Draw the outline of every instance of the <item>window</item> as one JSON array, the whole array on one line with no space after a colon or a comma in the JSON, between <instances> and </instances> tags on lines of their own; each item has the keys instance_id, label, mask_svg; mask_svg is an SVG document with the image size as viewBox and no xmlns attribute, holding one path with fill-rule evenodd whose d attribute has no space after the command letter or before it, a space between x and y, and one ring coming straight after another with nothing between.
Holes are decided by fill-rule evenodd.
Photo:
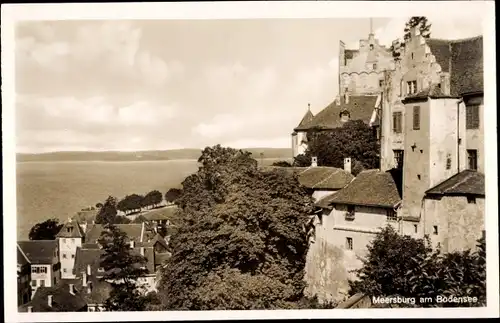
<instances>
[{"instance_id":1,"label":"window","mask_svg":"<svg viewBox=\"0 0 500 323\"><path fill-rule=\"evenodd\" d=\"M411 53L411 58L413 61L414 57L414 53Z\"/></svg>"},{"instance_id":2,"label":"window","mask_svg":"<svg viewBox=\"0 0 500 323\"><path fill-rule=\"evenodd\" d=\"M31 286L36 287L37 285L37 281L36 280L32 280L31 282Z\"/></svg>"},{"instance_id":3,"label":"window","mask_svg":"<svg viewBox=\"0 0 500 323\"><path fill-rule=\"evenodd\" d=\"M476 204L476 197L472 196L467 196L467 200L469 204Z\"/></svg>"},{"instance_id":4,"label":"window","mask_svg":"<svg viewBox=\"0 0 500 323\"><path fill-rule=\"evenodd\" d=\"M397 221L397 215L395 211L391 209L387 211L387 219L389 222L393 222Z\"/></svg>"},{"instance_id":5,"label":"window","mask_svg":"<svg viewBox=\"0 0 500 323\"><path fill-rule=\"evenodd\" d=\"M400 169L403 167L404 155L404 150L393 150L395 162L396 164L396 168Z\"/></svg>"},{"instance_id":6,"label":"window","mask_svg":"<svg viewBox=\"0 0 500 323\"><path fill-rule=\"evenodd\" d=\"M56 285L57 281L55 276L53 280L54 285Z\"/></svg>"},{"instance_id":7,"label":"window","mask_svg":"<svg viewBox=\"0 0 500 323\"><path fill-rule=\"evenodd\" d=\"M370 50L373 50L374 49L374 45L372 44L370 44Z\"/></svg>"},{"instance_id":8,"label":"window","mask_svg":"<svg viewBox=\"0 0 500 323\"><path fill-rule=\"evenodd\" d=\"M477 105L469 105L467 106L466 107L466 129L478 129L479 127L479 106Z\"/></svg>"},{"instance_id":9,"label":"window","mask_svg":"<svg viewBox=\"0 0 500 323\"><path fill-rule=\"evenodd\" d=\"M420 180L421 179L421 175L419 174L417 174L417 178Z\"/></svg>"},{"instance_id":10,"label":"window","mask_svg":"<svg viewBox=\"0 0 500 323\"><path fill-rule=\"evenodd\" d=\"M354 220L355 212L355 207L351 205L348 205L347 207L347 211L345 215L347 221L348 220Z\"/></svg>"},{"instance_id":11,"label":"window","mask_svg":"<svg viewBox=\"0 0 500 323\"><path fill-rule=\"evenodd\" d=\"M40 280L40 287L45 287L45 280Z\"/></svg>"},{"instance_id":12,"label":"window","mask_svg":"<svg viewBox=\"0 0 500 323\"><path fill-rule=\"evenodd\" d=\"M419 130L420 128L420 106L414 106L413 109L413 130Z\"/></svg>"},{"instance_id":13,"label":"window","mask_svg":"<svg viewBox=\"0 0 500 323\"><path fill-rule=\"evenodd\" d=\"M451 169L452 160L451 158L451 154L447 154L446 163L446 168L447 170Z\"/></svg>"},{"instance_id":14,"label":"window","mask_svg":"<svg viewBox=\"0 0 500 323\"><path fill-rule=\"evenodd\" d=\"M379 80L379 87L382 88L384 84L384 81L383 80Z\"/></svg>"},{"instance_id":15,"label":"window","mask_svg":"<svg viewBox=\"0 0 500 323\"><path fill-rule=\"evenodd\" d=\"M415 224L414 227L414 232L417 233L418 233L418 225Z\"/></svg>"},{"instance_id":16,"label":"window","mask_svg":"<svg viewBox=\"0 0 500 323\"><path fill-rule=\"evenodd\" d=\"M63 268L63 272L66 273L67 271L67 269L65 268Z\"/></svg>"},{"instance_id":17,"label":"window","mask_svg":"<svg viewBox=\"0 0 500 323\"><path fill-rule=\"evenodd\" d=\"M348 87L345 88L345 93L349 92L348 91Z\"/></svg>"},{"instance_id":18,"label":"window","mask_svg":"<svg viewBox=\"0 0 500 323\"><path fill-rule=\"evenodd\" d=\"M437 85L440 90L441 88L441 83L438 83Z\"/></svg>"},{"instance_id":19,"label":"window","mask_svg":"<svg viewBox=\"0 0 500 323\"><path fill-rule=\"evenodd\" d=\"M409 95L418 93L417 92L417 82L415 81L408 81L407 84L407 94Z\"/></svg>"},{"instance_id":20,"label":"window","mask_svg":"<svg viewBox=\"0 0 500 323\"><path fill-rule=\"evenodd\" d=\"M353 250L353 239L351 237L347 237L346 240L346 249L351 250Z\"/></svg>"},{"instance_id":21,"label":"window","mask_svg":"<svg viewBox=\"0 0 500 323\"><path fill-rule=\"evenodd\" d=\"M393 115L393 132L396 133L401 133L402 131L402 112L394 112Z\"/></svg>"},{"instance_id":22,"label":"window","mask_svg":"<svg viewBox=\"0 0 500 323\"><path fill-rule=\"evenodd\" d=\"M436 235L438 234L438 226L433 226L433 234Z\"/></svg>"},{"instance_id":23,"label":"window","mask_svg":"<svg viewBox=\"0 0 500 323\"><path fill-rule=\"evenodd\" d=\"M477 150L467 150L468 160L468 168L472 170L477 170Z\"/></svg>"},{"instance_id":24,"label":"window","mask_svg":"<svg viewBox=\"0 0 500 323\"><path fill-rule=\"evenodd\" d=\"M73 255L72 253L71 258L74 259L75 257L74 253Z\"/></svg>"},{"instance_id":25,"label":"window","mask_svg":"<svg viewBox=\"0 0 500 323\"><path fill-rule=\"evenodd\" d=\"M377 65L375 62L373 65L373 70L376 70L377 69Z\"/></svg>"},{"instance_id":26,"label":"window","mask_svg":"<svg viewBox=\"0 0 500 323\"><path fill-rule=\"evenodd\" d=\"M67 257L66 253L63 253L62 255L63 259L66 259Z\"/></svg>"}]
</instances>

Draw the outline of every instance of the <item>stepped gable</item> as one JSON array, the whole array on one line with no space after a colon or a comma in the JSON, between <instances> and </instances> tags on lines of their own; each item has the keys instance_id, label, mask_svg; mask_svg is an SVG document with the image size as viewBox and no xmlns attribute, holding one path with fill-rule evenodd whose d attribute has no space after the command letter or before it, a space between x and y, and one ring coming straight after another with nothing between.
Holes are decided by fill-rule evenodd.
<instances>
[{"instance_id":1,"label":"stepped gable","mask_svg":"<svg viewBox=\"0 0 500 323\"><path fill-rule=\"evenodd\" d=\"M18 247L22 253L31 264L52 264L57 254L58 243L57 240L32 240L28 241L18 241L17 243Z\"/></svg>"},{"instance_id":2,"label":"stepped gable","mask_svg":"<svg viewBox=\"0 0 500 323\"><path fill-rule=\"evenodd\" d=\"M342 204L388 208L393 208L402 200L396 183L391 173L377 170L367 170L363 171L350 183L345 187L334 194L325 197L316 203L317 206L328 208L334 204Z\"/></svg>"},{"instance_id":3,"label":"stepped gable","mask_svg":"<svg viewBox=\"0 0 500 323\"><path fill-rule=\"evenodd\" d=\"M484 89L484 79L483 44L483 36L457 40L427 39L426 42L435 58L437 63L441 66L442 71L450 73L450 92L452 96L461 96L474 93L482 93Z\"/></svg>"},{"instance_id":4,"label":"stepped gable","mask_svg":"<svg viewBox=\"0 0 500 323\"><path fill-rule=\"evenodd\" d=\"M346 123L341 118L341 113L345 111L349 113L349 120L361 120L367 124L369 124L374 110L378 102L378 96L372 95L349 95L347 103L345 97L340 98L337 104L337 100L335 100L315 116L310 122L303 126L299 126L293 130L297 131L320 130L332 130L341 127Z\"/></svg>"},{"instance_id":5,"label":"stepped gable","mask_svg":"<svg viewBox=\"0 0 500 323\"><path fill-rule=\"evenodd\" d=\"M427 195L438 195L442 196L451 195L464 195L485 196L485 179L484 174L476 171L470 170L465 170L454 175L442 182L428 190L426 192Z\"/></svg>"}]
</instances>

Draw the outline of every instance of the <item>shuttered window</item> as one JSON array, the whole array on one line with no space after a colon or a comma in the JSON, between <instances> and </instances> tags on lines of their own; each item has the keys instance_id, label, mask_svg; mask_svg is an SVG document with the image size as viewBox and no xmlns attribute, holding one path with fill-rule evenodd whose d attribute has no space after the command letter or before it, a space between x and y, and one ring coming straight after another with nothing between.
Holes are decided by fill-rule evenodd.
<instances>
[{"instance_id":1,"label":"shuttered window","mask_svg":"<svg viewBox=\"0 0 500 323\"><path fill-rule=\"evenodd\" d=\"M420 128L420 106L414 106L413 109L413 130L419 130Z\"/></svg>"},{"instance_id":2,"label":"shuttered window","mask_svg":"<svg viewBox=\"0 0 500 323\"><path fill-rule=\"evenodd\" d=\"M478 129L479 127L479 106L477 105L468 105L470 106L466 106L466 129Z\"/></svg>"},{"instance_id":3,"label":"shuttered window","mask_svg":"<svg viewBox=\"0 0 500 323\"><path fill-rule=\"evenodd\" d=\"M401 133L402 131L402 112L394 112L393 115L393 132L396 133Z\"/></svg>"}]
</instances>

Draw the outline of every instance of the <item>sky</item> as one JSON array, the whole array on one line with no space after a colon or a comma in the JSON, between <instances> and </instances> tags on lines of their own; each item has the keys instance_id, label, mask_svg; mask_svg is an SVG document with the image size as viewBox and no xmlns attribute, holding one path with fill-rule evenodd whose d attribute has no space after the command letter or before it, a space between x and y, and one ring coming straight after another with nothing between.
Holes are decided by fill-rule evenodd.
<instances>
[{"instance_id":1,"label":"sky","mask_svg":"<svg viewBox=\"0 0 500 323\"><path fill-rule=\"evenodd\" d=\"M202 147L218 144L239 148L262 147L291 147L291 133L307 110L308 102L315 114L333 101L338 91L338 44L341 39L350 48L356 48L359 39L367 38L371 21L367 18L340 19L325 19L144 20L82 21L71 20L24 22L17 24L15 30L16 152L35 153L52 151L155 150ZM436 17L428 16L433 38L455 39L476 36L482 33L481 20L476 17L455 19L442 15ZM406 18L373 18L373 29L380 42L389 46L392 40L402 37Z\"/></svg>"}]
</instances>

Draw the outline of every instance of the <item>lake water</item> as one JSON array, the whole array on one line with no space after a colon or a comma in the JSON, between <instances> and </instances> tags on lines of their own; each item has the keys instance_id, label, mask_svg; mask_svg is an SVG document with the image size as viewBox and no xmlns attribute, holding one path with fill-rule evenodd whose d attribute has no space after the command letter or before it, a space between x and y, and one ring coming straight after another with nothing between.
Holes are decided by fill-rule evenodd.
<instances>
[{"instance_id":1,"label":"lake water","mask_svg":"<svg viewBox=\"0 0 500 323\"><path fill-rule=\"evenodd\" d=\"M27 239L29 231L33 225L51 218L56 218L65 221L83 208L102 202L111 194L119 199L131 193L144 194L156 189L165 194L171 187L179 187L184 178L198 170L197 160L170 160L166 161L88 162L23 162L17 163L16 175L17 187L17 239ZM277 159L263 159L264 164L269 165Z\"/></svg>"},{"instance_id":2,"label":"lake water","mask_svg":"<svg viewBox=\"0 0 500 323\"><path fill-rule=\"evenodd\" d=\"M49 218L57 218L64 221L83 208L103 201L110 195L120 198L132 193L143 194L156 189L164 194L169 188L179 186L185 177L192 173L197 171L198 167L196 160L173 160L169 161L112 162L31 162L17 163L17 239L26 239L32 226Z\"/></svg>"}]
</instances>

